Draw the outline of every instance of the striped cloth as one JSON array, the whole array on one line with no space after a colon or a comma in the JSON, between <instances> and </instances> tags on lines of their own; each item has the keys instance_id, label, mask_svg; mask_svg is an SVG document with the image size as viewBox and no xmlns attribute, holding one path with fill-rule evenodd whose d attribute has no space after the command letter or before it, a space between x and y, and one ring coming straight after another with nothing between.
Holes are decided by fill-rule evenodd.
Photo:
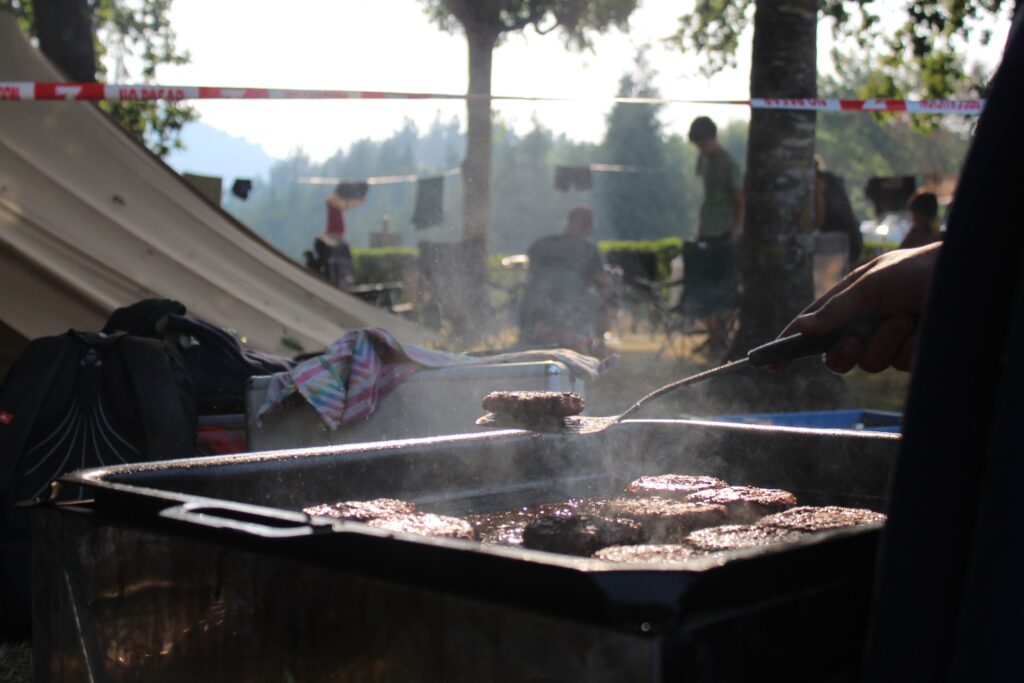
<instances>
[{"instance_id":1,"label":"striped cloth","mask_svg":"<svg viewBox=\"0 0 1024 683\"><path fill-rule=\"evenodd\" d=\"M277 408L289 397L297 392L316 410L327 427L332 431L369 417L374 412L379 401L421 368L438 368L468 365L555 360L560 361L590 379L594 379L617 362L618 355L601 360L566 349L533 350L485 356L468 356L401 344L391 333L379 328L367 328L348 332L333 343L323 354L300 363L290 370L272 375L265 398L258 410L257 422Z\"/></svg>"}]
</instances>

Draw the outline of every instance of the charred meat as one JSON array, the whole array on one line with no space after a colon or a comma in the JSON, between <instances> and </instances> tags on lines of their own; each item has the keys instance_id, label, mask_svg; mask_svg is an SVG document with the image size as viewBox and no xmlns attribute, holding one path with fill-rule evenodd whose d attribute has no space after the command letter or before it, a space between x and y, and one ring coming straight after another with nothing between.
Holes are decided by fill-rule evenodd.
<instances>
[{"instance_id":1,"label":"charred meat","mask_svg":"<svg viewBox=\"0 0 1024 683\"><path fill-rule=\"evenodd\" d=\"M806 536L803 532L775 527L755 525L725 525L702 529L693 532L684 539L684 543L698 551L709 553L790 542Z\"/></svg>"},{"instance_id":2,"label":"charred meat","mask_svg":"<svg viewBox=\"0 0 1024 683\"><path fill-rule=\"evenodd\" d=\"M413 503L396 499L379 498L365 501L343 501L331 504L325 504L308 507L303 509L306 514L324 516L350 521L365 522L379 518L384 518L411 514L416 512L416 507Z\"/></svg>"},{"instance_id":3,"label":"charred meat","mask_svg":"<svg viewBox=\"0 0 1024 683\"><path fill-rule=\"evenodd\" d=\"M413 514L395 515L373 519L367 522L368 526L391 531L434 537L477 540L472 525L464 519L447 516L425 513L411 513Z\"/></svg>"},{"instance_id":4,"label":"charred meat","mask_svg":"<svg viewBox=\"0 0 1024 683\"><path fill-rule=\"evenodd\" d=\"M604 516L631 519L641 524L648 540L655 543L678 542L690 532L697 529L721 524L727 521L726 508L721 505L678 501L662 497L651 496L639 498L623 497L607 501L602 505Z\"/></svg>"},{"instance_id":5,"label":"charred meat","mask_svg":"<svg viewBox=\"0 0 1024 683\"><path fill-rule=\"evenodd\" d=\"M478 537L482 542L503 545L521 545L523 541L523 533L526 526L536 520L548 517L568 517L582 514L597 512L598 504L589 499L570 499L563 502L524 507L512 510L468 515L464 518L473 525Z\"/></svg>"},{"instance_id":6,"label":"charred meat","mask_svg":"<svg viewBox=\"0 0 1024 683\"><path fill-rule=\"evenodd\" d=\"M583 398L574 392L498 391L487 394L482 401L483 409L501 415L532 417L563 417L580 414L584 410L585 404Z\"/></svg>"},{"instance_id":7,"label":"charred meat","mask_svg":"<svg viewBox=\"0 0 1024 683\"><path fill-rule=\"evenodd\" d=\"M626 490L629 493L639 495L651 495L682 500L691 494L710 489L721 489L727 486L726 482L715 477L696 475L670 474L643 476L630 483Z\"/></svg>"},{"instance_id":8,"label":"charred meat","mask_svg":"<svg viewBox=\"0 0 1024 683\"><path fill-rule=\"evenodd\" d=\"M567 516L548 516L537 518L526 525L522 533L523 546L532 549L575 555L588 556L601 548L613 545L627 545L641 543L644 535L640 525L630 520L620 519L611 519L585 514L575 514Z\"/></svg>"},{"instance_id":9,"label":"charred meat","mask_svg":"<svg viewBox=\"0 0 1024 683\"><path fill-rule=\"evenodd\" d=\"M770 514L783 511L797 505L797 498L791 493L778 489L769 489L745 486L731 486L723 488L701 491L686 497L686 502L720 505L725 506L730 520L739 523L748 523Z\"/></svg>"},{"instance_id":10,"label":"charred meat","mask_svg":"<svg viewBox=\"0 0 1024 683\"><path fill-rule=\"evenodd\" d=\"M760 525L800 531L811 532L866 525L885 522L887 515L866 509L831 506L818 507L802 506L764 517L757 522Z\"/></svg>"},{"instance_id":11,"label":"charred meat","mask_svg":"<svg viewBox=\"0 0 1024 683\"><path fill-rule=\"evenodd\" d=\"M620 545L603 548L592 554L594 558L617 562L643 562L648 563L677 562L705 556L704 553L688 545L670 544L654 545L648 544L640 545Z\"/></svg>"}]
</instances>

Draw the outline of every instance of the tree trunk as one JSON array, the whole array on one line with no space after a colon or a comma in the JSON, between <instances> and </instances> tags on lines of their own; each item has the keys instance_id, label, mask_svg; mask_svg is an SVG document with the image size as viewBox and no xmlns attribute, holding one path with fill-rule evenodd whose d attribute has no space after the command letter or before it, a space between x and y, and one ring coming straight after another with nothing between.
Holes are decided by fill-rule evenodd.
<instances>
[{"instance_id":1,"label":"tree trunk","mask_svg":"<svg viewBox=\"0 0 1024 683\"><path fill-rule=\"evenodd\" d=\"M812 251L812 210L814 179L815 117L814 112L752 110L749 132L745 186L746 208L740 274L743 289L740 299L740 328L729 354L730 358L743 357L749 349L773 339L796 314L813 299ZM816 96L816 56L817 0L758 0L755 13L750 97L812 98ZM796 363L779 373L755 372L726 378L709 390L710 398L720 412L799 410L835 407L844 387L842 380L826 371L818 358Z\"/></svg>"},{"instance_id":2,"label":"tree trunk","mask_svg":"<svg viewBox=\"0 0 1024 683\"><path fill-rule=\"evenodd\" d=\"M740 300L740 329L733 347L733 356L743 355L748 349L772 339L813 297L811 219L814 178L815 116L813 112L753 109L749 131L745 188L747 205L740 272L743 291ZM755 14L750 95L756 97L812 98L816 96L816 52L817 0L758 0Z\"/></svg>"},{"instance_id":3,"label":"tree trunk","mask_svg":"<svg viewBox=\"0 0 1024 683\"><path fill-rule=\"evenodd\" d=\"M35 26L41 52L73 82L95 82L97 69L92 20L92 8L89 0L35 0L33 6L35 17Z\"/></svg>"},{"instance_id":4,"label":"tree trunk","mask_svg":"<svg viewBox=\"0 0 1024 683\"><path fill-rule=\"evenodd\" d=\"M487 27L465 25L469 52L469 97L467 101L467 131L466 154L462 167L463 183L463 241L460 260L460 284L443 293L446 302L447 316L452 326L451 342L455 345L472 346L478 343L492 323L487 288L487 259L491 204L490 191L491 163L491 77L492 55L499 33Z\"/></svg>"},{"instance_id":5,"label":"tree trunk","mask_svg":"<svg viewBox=\"0 0 1024 683\"><path fill-rule=\"evenodd\" d=\"M469 51L469 83L467 107L467 132L466 155L463 168L464 239L468 240L476 238L483 240L485 248L489 232L490 214L491 141L492 131L490 94L491 86L492 55L498 35L489 31L473 30L466 28Z\"/></svg>"}]
</instances>

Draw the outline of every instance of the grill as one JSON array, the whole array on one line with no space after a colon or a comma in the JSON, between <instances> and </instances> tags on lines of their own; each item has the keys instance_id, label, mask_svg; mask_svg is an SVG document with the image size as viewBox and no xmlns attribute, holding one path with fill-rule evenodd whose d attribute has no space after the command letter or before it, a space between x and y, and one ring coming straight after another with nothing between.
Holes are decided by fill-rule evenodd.
<instances>
[{"instance_id":1,"label":"grill","mask_svg":"<svg viewBox=\"0 0 1024 683\"><path fill-rule=\"evenodd\" d=\"M879 528L869 527L819 534L793 544L740 551L678 565L628 565L466 541L412 537L340 521L312 520L296 510L325 501L395 497L413 501L421 511L460 515L585 496L614 495L636 476L672 472L716 475L733 483L789 489L805 504L838 504L881 509L899 437L892 434L792 429L676 420L629 420L597 434L575 435L510 431L93 469L64 477L63 490L86 493L88 499L47 503L34 514L34 643L41 680L623 681L740 680L753 675L821 680L853 680L858 674Z\"/></svg>"}]
</instances>

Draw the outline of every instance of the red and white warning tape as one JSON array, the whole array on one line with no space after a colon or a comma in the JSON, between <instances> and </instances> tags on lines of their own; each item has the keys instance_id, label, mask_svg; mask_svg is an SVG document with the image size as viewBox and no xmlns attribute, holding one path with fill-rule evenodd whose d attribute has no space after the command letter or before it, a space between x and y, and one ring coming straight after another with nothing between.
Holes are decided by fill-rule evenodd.
<instances>
[{"instance_id":1,"label":"red and white warning tape","mask_svg":"<svg viewBox=\"0 0 1024 683\"><path fill-rule=\"evenodd\" d=\"M489 99L485 96L381 91L272 89L268 88L234 88L187 86L121 85L90 83L0 82L0 101L126 101L220 99L262 100L267 99L377 99L436 100ZM725 100L638 98L616 97L613 102L644 104L682 104L743 105L758 109L820 111L906 112L925 114L979 115L984 108L985 100L824 99L806 98L756 98L749 100ZM569 101L569 98L490 95L492 101Z\"/></svg>"},{"instance_id":2,"label":"red and white warning tape","mask_svg":"<svg viewBox=\"0 0 1024 683\"><path fill-rule=\"evenodd\" d=\"M892 99L785 99L757 98L749 102L751 107L757 109L777 109L827 111L899 112L926 114L945 114L978 115L984 108L985 100L914 100Z\"/></svg>"}]
</instances>

